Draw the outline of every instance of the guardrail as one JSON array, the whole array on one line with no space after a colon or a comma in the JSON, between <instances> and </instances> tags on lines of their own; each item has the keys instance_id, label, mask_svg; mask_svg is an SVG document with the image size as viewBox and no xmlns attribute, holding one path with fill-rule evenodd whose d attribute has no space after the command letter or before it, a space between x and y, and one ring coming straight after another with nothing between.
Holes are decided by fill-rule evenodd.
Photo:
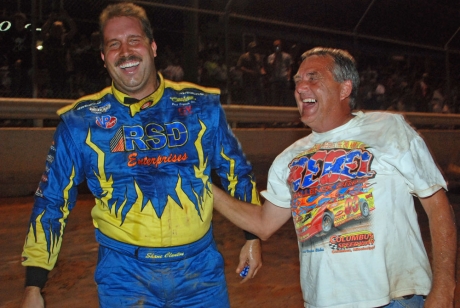
<instances>
[{"instance_id":1,"label":"guardrail","mask_svg":"<svg viewBox=\"0 0 460 308\"><path fill-rule=\"evenodd\" d=\"M43 127L43 120L50 119L58 119L56 112L58 109L73 103L75 100L53 99L38 99L16 98L0 98L0 118L7 119L33 119L35 127ZM299 114L296 107L255 106L241 105L223 105L228 120L234 128L240 123L286 123L299 122ZM423 126L446 127L460 126L460 114L447 114L429 113L407 112L401 112L411 124L417 127Z\"/></svg>"},{"instance_id":2,"label":"guardrail","mask_svg":"<svg viewBox=\"0 0 460 308\"><path fill-rule=\"evenodd\" d=\"M56 127L41 127L45 119L53 120L58 118L55 111L73 102L70 100L42 99L10 99L0 98L0 118L7 119L33 119L37 127L0 127L0 139L2 143L0 150L0 197L26 195L32 194L43 171L45 159ZM267 171L273 159L289 145L312 131L299 125L291 125L277 126L272 123L300 123L297 108L293 107L280 107L236 105L223 105L227 118L230 123L248 158L252 162L258 181L263 186L266 182ZM460 127L460 115L452 114L417 113L405 113L406 118L416 127L423 137L431 150L438 164L444 172L450 183L460 183L460 129L452 129L452 127ZM244 123L250 123L245 127Z\"/></svg>"}]
</instances>

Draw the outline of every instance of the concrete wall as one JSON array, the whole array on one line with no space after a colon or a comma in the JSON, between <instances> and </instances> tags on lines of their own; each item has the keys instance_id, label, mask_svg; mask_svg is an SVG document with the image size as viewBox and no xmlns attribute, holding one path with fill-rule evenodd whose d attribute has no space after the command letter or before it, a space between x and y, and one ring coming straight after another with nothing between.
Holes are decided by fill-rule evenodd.
<instances>
[{"instance_id":1,"label":"concrete wall","mask_svg":"<svg viewBox=\"0 0 460 308\"><path fill-rule=\"evenodd\" d=\"M54 134L54 128L0 128L0 197L33 195L44 169L46 156ZM268 170L272 160L284 149L295 141L309 133L306 129L238 129L234 130L248 158L253 165L260 186L264 187ZM456 172L448 166L456 165L460 167L460 130L420 130L438 164L449 178L454 180L460 175L460 171Z\"/></svg>"},{"instance_id":2,"label":"concrete wall","mask_svg":"<svg viewBox=\"0 0 460 308\"><path fill-rule=\"evenodd\" d=\"M32 194L36 189L45 167L45 161L48 150L51 144L54 128L0 128L0 196L20 196Z\"/></svg>"}]
</instances>

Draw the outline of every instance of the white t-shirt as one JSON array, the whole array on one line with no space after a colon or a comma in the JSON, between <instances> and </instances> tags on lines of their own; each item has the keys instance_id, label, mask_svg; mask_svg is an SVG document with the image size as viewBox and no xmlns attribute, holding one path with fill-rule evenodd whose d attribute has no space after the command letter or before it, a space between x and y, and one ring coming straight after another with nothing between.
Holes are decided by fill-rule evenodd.
<instances>
[{"instance_id":1,"label":"white t-shirt","mask_svg":"<svg viewBox=\"0 0 460 308\"><path fill-rule=\"evenodd\" d=\"M401 115L378 112L357 112L352 120L341 126L325 133L313 133L295 142L277 157L270 168L267 189L261 193L267 200L278 206L291 209L299 242L301 286L306 307L338 307L369 308L388 304L391 299L410 294L427 295L430 291L432 274L420 231L414 206L413 196L426 197L447 186L424 141L405 121Z\"/></svg>"}]
</instances>

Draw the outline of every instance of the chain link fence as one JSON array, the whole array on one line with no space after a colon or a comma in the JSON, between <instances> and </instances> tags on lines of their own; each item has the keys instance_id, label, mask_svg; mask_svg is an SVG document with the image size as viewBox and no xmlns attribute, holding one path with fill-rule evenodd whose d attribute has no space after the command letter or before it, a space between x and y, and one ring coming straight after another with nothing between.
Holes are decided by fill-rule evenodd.
<instances>
[{"instance_id":1,"label":"chain link fence","mask_svg":"<svg viewBox=\"0 0 460 308\"><path fill-rule=\"evenodd\" d=\"M292 16L303 15L288 6L282 11L273 12L273 8L261 6L257 13L248 13L246 1L218 0L192 0L164 1L133 1L145 8L154 28L154 35L158 48L157 69L169 78L194 82L206 86L219 87L222 92L222 103L231 104L295 106L292 77L295 73L302 53L315 46L324 46L347 49L356 57L362 78L358 108L408 111L433 111L432 101L435 93L443 99L441 109L447 112L458 112L458 82L459 70L455 63L460 63L460 56L456 53L449 55L439 50L425 50L417 46L401 46L398 42L358 39L340 32L310 27L302 23L292 21ZM100 0L34 0L30 1L4 0L0 22L1 48L0 79L0 97L67 98L74 99L99 90L111 83L100 58L98 28L98 15L105 6L116 1ZM416 104L415 89L423 77L431 90L422 110ZM284 74L277 73L271 63L275 62L274 52L277 47L283 52ZM254 47L257 58L247 54L249 47ZM279 39L281 44L273 45Z\"/></svg>"}]
</instances>

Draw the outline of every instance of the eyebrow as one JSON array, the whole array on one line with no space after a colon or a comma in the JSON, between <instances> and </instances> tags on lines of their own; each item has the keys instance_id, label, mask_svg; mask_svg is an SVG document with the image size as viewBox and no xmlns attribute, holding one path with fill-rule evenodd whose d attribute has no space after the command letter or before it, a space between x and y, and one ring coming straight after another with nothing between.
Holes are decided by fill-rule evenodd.
<instances>
[{"instance_id":1,"label":"eyebrow","mask_svg":"<svg viewBox=\"0 0 460 308\"><path fill-rule=\"evenodd\" d=\"M138 34L131 34L127 36L128 41L129 39L138 38L142 38L145 36ZM117 37L107 40L106 44L107 43L109 43L115 41L120 41L122 40Z\"/></svg>"},{"instance_id":2,"label":"eyebrow","mask_svg":"<svg viewBox=\"0 0 460 308\"><path fill-rule=\"evenodd\" d=\"M141 38L146 37L146 36L139 34L130 34L132 35L128 35L128 39L137 38Z\"/></svg>"},{"instance_id":3,"label":"eyebrow","mask_svg":"<svg viewBox=\"0 0 460 308\"><path fill-rule=\"evenodd\" d=\"M305 75L311 78L314 78L320 76L320 73L318 71L315 71L307 73ZM301 76L299 74L295 74L297 75L294 75L293 79L295 80L293 81L301 79Z\"/></svg>"}]
</instances>

